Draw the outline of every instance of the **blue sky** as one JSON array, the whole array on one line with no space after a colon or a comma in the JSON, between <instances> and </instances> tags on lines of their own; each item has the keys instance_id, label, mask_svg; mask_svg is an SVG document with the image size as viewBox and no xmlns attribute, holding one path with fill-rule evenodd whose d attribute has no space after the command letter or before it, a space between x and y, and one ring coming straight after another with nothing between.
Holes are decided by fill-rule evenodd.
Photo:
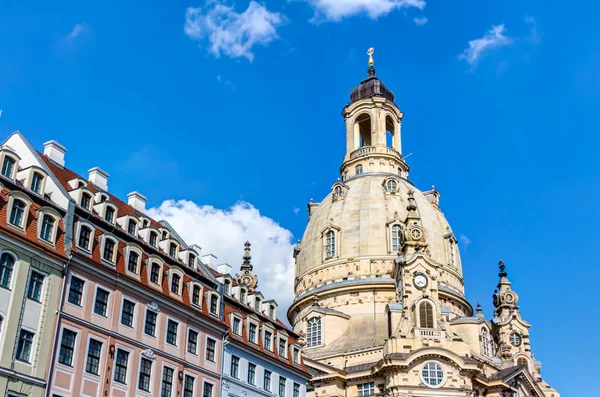
<instances>
[{"instance_id":1,"label":"blue sky","mask_svg":"<svg viewBox=\"0 0 600 397\"><path fill-rule=\"evenodd\" d=\"M39 149L44 141L55 139L67 147L67 166L85 175L88 169L98 165L110 174L109 189L122 197L136 189L147 196L155 214L189 230L183 235L238 267L245 237L254 241L255 264L265 273L263 287L275 291L290 280L290 244L301 237L306 221L306 204L311 197L319 202L336 179L345 148L342 111L351 90L366 75L366 49L374 46L377 74L395 93L398 106L404 111L403 145L411 170L410 180L423 190L434 184L441 193L441 207L461 241L467 294L473 304L481 300L486 316L491 314L491 296L497 281L497 259L504 258L525 319L532 324L532 349L543 366L544 378L564 395L592 396L589 374L598 372L598 341L590 338L600 324L589 308L595 299L593 282L599 278L597 240L599 181L597 115L600 102L600 32L595 26L599 6L590 2L532 1L312 0L252 2L152 1L42 2L5 1L0 7L0 137L19 128ZM586 366L567 365L576 361Z\"/></svg>"}]
</instances>

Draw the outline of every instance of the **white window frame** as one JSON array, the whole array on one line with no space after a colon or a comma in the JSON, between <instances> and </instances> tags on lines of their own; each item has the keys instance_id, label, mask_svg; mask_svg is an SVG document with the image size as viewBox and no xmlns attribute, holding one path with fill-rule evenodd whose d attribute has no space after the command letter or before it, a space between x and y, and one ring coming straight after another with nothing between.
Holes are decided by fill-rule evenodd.
<instances>
[{"instance_id":1,"label":"white window frame","mask_svg":"<svg viewBox=\"0 0 600 397\"><path fill-rule=\"evenodd\" d=\"M139 310L138 307L140 302L136 299L132 298L128 295L122 294L119 314L118 315L118 326L121 326L131 330L135 330L138 319L138 314ZM122 323L122 316L124 305L125 299L133 303L134 303L134 309L133 313L132 326L129 326Z\"/></svg>"},{"instance_id":2,"label":"white window frame","mask_svg":"<svg viewBox=\"0 0 600 397\"><path fill-rule=\"evenodd\" d=\"M188 282L188 291L190 303L192 306L201 310L202 308L204 293L204 286L200 283L196 281L193 280ZM197 286L200 288L199 299L199 303L197 304L193 303L193 291L195 286Z\"/></svg>"},{"instance_id":3,"label":"white window frame","mask_svg":"<svg viewBox=\"0 0 600 397\"><path fill-rule=\"evenodd\" d=\"M66 369L70 372L79 367L77 363L79 348L82 330L70 324L63 323L59 332L59 337L57 343L57 351L55 361L56 359L55 365L61 368ZM75 340L73 348L72 362L70 366L59 362L60 354L60 350L62 341L63 333L65 329L66 329L76 334ZM85 356L87 359L87 351Z\"/></svg>"},{"instance_id":4,"label":"white window frame","mask_svg":"<svg viewBox=\"0 0 600 397\"><path fill-rule=\"evenodd\" d=\"M181 334L180 329L181 331L182 322L175 318L171 316L167 315L166 317L165 326L165 337L164 342L166 346L176 347L180 347L180 340ZM169 320L171 320L177 324L176 333L175 343L174 345L170 343L167 341L168 335ZM187 332L186 335L187 337ZM187 344L187 339L186 342Z\"/></svg>"},{"instance_id":5,"label":"white window frame","mask_svg":"<svg viewBox=\"0 0 600 397\"><path fill-rule=\"evenodd\" d=\"M135 386L136 394L141 394L151 396L153 392L153 385L154 387L153 381L155 378L156 360L147 357L142 354L139 354L138 364L137 368L137 372L138 376L137 377ZM146 359L152 362L150 375L149 382L149 390L147 391L139 388L139 382L141 373L141 369L142 359Z\"/></svg>"},{"instance_id":6,"label":"white window frame","mask_svg":"<svg viewBox=\"0 0 600 397\"><path fill-rule=\"evenodd\" d=\"M216 291L212 290L207 290L207 296L206 296L208 307L208 311L210 315L214 316L219 317L220 307L221 302L220 301L220 296ZM210 301L213 296L215 296L217 300L217 311L218 312L214 313L210 310Z\"/></svg>"},{"instance_id":7,"label":"white window frame","mask_svg":"<svg viewBox=\"0 0 600 397\"><path fill-rule=\"evenodd\" d=\"M60 221L62 217L57 211L52 208L48 207L42 207L36 212L37 234L38 240L43 243L53 246L55 246L56 242L57 233ZM43 223L43 219L46 215L53 218L54 222L51 233L50 240L46 240L42 238L41 234Z\"/></svg>"},{"instance_id":8,"label":"white window frame","mask_svg":"<svg viewBox=\"0 0 600 397\"><path fill-rule=\"evenodd\" d=\"M85 346L84 357L84 362L82 367L82 374L85 376L89 376L95 379L100 380L104 372L103 367L104 362L105 364L105 358L107 347L108 340L103 337L99 335L88 332L87 337L87 341ZM94 339L102 342L102 343L98 368L98 374L90 373L86 371L88 354L91 339Z\"/></svg>"},{"instance_id":9,"label":"white window frame","mask_svg":"<svg viewBox=\"0 0 600 397\"><path fill-rule=\"evenodd\" d=\"M76 245L78 251L83 251L86 255L91 255L95 238L96 227L93 224L81 219L77 221L75 230L76 234L75 233ZM89 247L85 248L80 246L80 240L79 242L81 229L82 226L85 226L89 228L91 232L90 237Z\"/></svg>"},{"instance_id":10,"label":"white window frame","mask_svg":"<svg viewBox=\"0 0 600 397\"><path fill-rule=\"evenodd\" d=\"M65 292L66 294L65 299L65 303L69 304L72 307L82 310L84 309L86 302L87 294L87 290L88 290L87 286L89 282L88 278L83 276L79 273L75 272L70 272L68 279L68 287ZM71 280L74 277L84 281L82 294L81 297L81 305L79 306L70 302L68 298L69 292L70 292Z\"/></svg>"},{"instance_id":11,"label":"white window frame","mask_svg":"<svg viewBox=\"0 0 600 397\"><path fill-rule=\"evenodd\" d=\"M323 328L324 318L321 316L313 316L307 321L306 322L306 339L307 343L306 347L311 348L321 346L323 345ZM311 338L311 331L309 328L310 322L315 319L319 319L319 331L317 336L316 337L319 343L315 344L310 344L310 340L316 338L314 337Z\"/></svg>"},{"instance_id":12,"label":"white window frame","mask_svg":"<svg viewBox=\"0 0 600 397\"><path fill-rule=\"evenodd\" d=\"M100 242L100 258L102 262L111 266L114 267L116 266L116 259L118 254L119 246L119 239L113 235L107 232L105 232L99 236ZM113 253L113 257L111 261L106 260L104 257L105 244L107 239L111 240L115 243L115 247Z\"/></svg>"},{"instance_id":13,"label":"white window frame","mask_svg":"<svg viewBox=\"0 0 600 397\"><path fill-rule=\"evenodd\" d=\"M129 243L123 248L124 258L125 259L124 266L126 274L132 275L139 279L141 271L142 260L143 256L143 252L142 248L135 244ZM129 267L129 259L131 252L135 252L138 256L136 268L137 272L131 272L128 267Z\"/></svg>"},{"instance_id":14,"label":"white window frame","mask_svg":"<svg viewBox=\"0 0 600 397\"><path fill-rule=\"evenodd\" d=\"M162 291L162 285L164 274L164 261L157 255L152 254L146 259L147 269L147 284ZM157 263L160 267L158 284L156 284L151 280L152 264Z\"/></svg>"},{"instance_id":15,"label":"white window frame","mask_svg":"<svg viewBox=\"0 0 600 397\"><path fill-rule=\"evenodd\" d=\"M32 203L31 199L26 195L20 192L16 191L11 191L7 196L7 200L6 209L7 207L6 216L6 222L7 226L11 227L24 233L26 230L27 223L30 210ZM21 226L14 225L10 221L13 205L15 199L22 201L25 205Z\"/></svg>"},{"instance_id":16,"label":"white window frame","mask_svg":"<svg viewBox=\"0 0 600 397\"><path fill-rule=\"evenodd\" d=\"M0 175L3 177L13 181L16 179L16 175L19 169L19 163L21 159L13 149L6 146L2 146L0 150ZM4 161L6 157L11 158L14 162L12 173L13 174L9 177L4 176L1 172L1 168L4 166Z\"/></svg>"},{"instance_id":17,"label":"white window frame","mask_svg":"<svg viewBox=\"0 0 600 397\"><path fill-rule=\"evenodd\" d=\"M187 327L186 336L186 341L185 352L194 356L199 356L199 352L201 345L201 336L202 334L200 330L192 326L188 325ZM189 337L190 331L192 331L197 332L196 351L197 352L193 353L188 350L189 346Z\"/></svg>"},{"instance_id":18,"label":"white window frame","mask_svg":"<svg viewBox=\"0 0 600 397\"><path fill-rule=\"evenodd\" d=\"M422 382L426 387L436 389L443 387L447 380L447 371L441 363L437 361L430 360L425 362L420 366L419 371L419 376ZM429 365L427 364L432 364L436 365L440 367L443 373L443 377L440 382L439 384L435 385L428 383L423 375L423 371L426 365Z\"/></svg>"},{"instance_id":19,"label":"white window frame","mask_svg":"<svg viewBox=\"0 0 600 397\"><path fill-rule=\"evenodd\" d=\"M132 379L132 375L133 365L130 364L133 358L133 349L130 348L116 342L115 346L113 363L112 364L113 367L110 381L113 386L120 389L127 389L130 385ZM125 383L120 383L115 380L115 376L117 367L116 362L117 354L118 350L122 350L128 352L126 376ZM137 386L135 389L137 390Z\"/></svg>"},{"instance_id":20,"label":"white window frame","mask_svg":"<svg viewBox=\"0 0 600 397\"><path fill-rule=\"evenodd\" d=\"M244 318L236 313L234 312L235 313L231 313L231 330L234 335L241 337L243 337L243 330ZM236 333L234 328L235 320L239 320L239 333Z\"/></svg>"},{"instance_id":21,"label":"white window frame","mask_svg":"<svg viewBox=\"0 0 600 397\"><path fill-rule=\"evenodd\" d=\"M14 263L12 268L10 281L8 286L6 287L0 286L0 288L5 289L12 291L14 286L15 274L16 274L18 269L17 269L20 259L15 252L7 249L3 249L5 250L0 250L0 255L5 254L12 256Z\"/></svg>"},{"instance_id":22,"label":"white window frame","mask_svg":"<svg viewBox=\"0 0 600 397\"><path fill-rule=\"evenodd\" d=\"M94 316L105 320L110 318L112 302L113 293L112 289L108 288L103 285L96 282L94 286L94 293L92 302L91 313ZM108 292L108 298L106 310L106 316L101 316L95 312L95 306L97 293L98 289L101 289Z\"/></svg>"},{"instance_id":23,"label":"white window frame","mask_svg":"<svg viewBox=\"0 0 600 397\"><path fill-rule=\"evenodd\" d=\"M168 270L168 288L170 296L180 299L182 298L183 292L184 272L180 269L174 266L171 266ZM173 293L171 289L171 287L172 279L174 274L176 274L180 277L178 285L178 289L179 293L177 294Z\"/></svg>"},{"instance_id":24,"label":"white window frame","mask_svg":"<svg viewBox=\"0 0 600 397\"><path fill-rule=\"evenodd\" d=\"M215 382L211 382L204 379L202 383L202 386L201 393L198 394L199 397L204 397L204 385L206 384L210 384L212 387L211 393L211 397L216 397L214 396L215 392Z\"/></svg>"}]
</instances>

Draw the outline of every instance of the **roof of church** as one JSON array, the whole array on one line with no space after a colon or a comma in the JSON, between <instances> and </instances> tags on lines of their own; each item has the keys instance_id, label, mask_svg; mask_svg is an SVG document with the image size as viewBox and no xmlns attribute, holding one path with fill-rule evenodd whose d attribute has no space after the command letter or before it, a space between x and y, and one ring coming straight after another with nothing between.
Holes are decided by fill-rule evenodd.
<instances>
[{"instance_id":1,"label":"roof of church","mask_svg":"<svg viewBox=\"0 0 600 397\"><path fill-rule=\"evenodd\" d=\"M386 98L393 102L395 97L392 91L385 86L382 81L378 79L375 75L375 69L371 66L368 70L368 77L364 80L356 87L352 91L350 96L351 102L357 101L363 99L370 97L377 96L382 96Z\"/></svg>"}]
</instances>

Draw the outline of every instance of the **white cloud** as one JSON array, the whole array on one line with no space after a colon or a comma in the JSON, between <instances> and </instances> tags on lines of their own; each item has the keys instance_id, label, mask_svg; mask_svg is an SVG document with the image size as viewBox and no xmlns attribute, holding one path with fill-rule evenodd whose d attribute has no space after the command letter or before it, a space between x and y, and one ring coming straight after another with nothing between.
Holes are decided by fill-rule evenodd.
<instances>
[{"instance_id":1,"label":"white cloud","mask_svg":"<svg viewBox=\"0 0 600 397\"><path fill-rule=\"evenodd\" d=\"M300 208L296 207L295 206L293 210L295 215L298 215L300 211ZM1 114L1 109L0 111L0 116Z\"/></svg>"},{"instance_id":2,"label":"white cloud","mask_svg":"<svg viewBox=\"0 0 600 397\"><path fill-rule=\"evenodd\" d=\"M74 40L87 31L89 27L86 23L76 23L70 33L67 35L67 39L72 40Z\"/></svg>"},{"instance_id":3,"label":"white cloud","mask_svg":"<svg viewBox=\"0 0 600 397\"><path fill-rule=\"evenodd\" d=\"M220 0L208 1L204 8L188 8L186 12L184 30L189 37L200 42L208 40L208 51L218 57L222 54L232 58L246 57L251 62L254 58L253 48L256 44L265 46L278 37L276 29L285 22L285 18L281 13L271 12L263 5L251 1L245 11L241 13L236 12L233 6L226 6Z\"/></svg>"},{"instance_id":4,"label":"white cloud","mask_svg":"<svg viewBox=\"0 0 600 397\"><path fill-rule=\"evenodd\" d=\"M505 35L505 28L504 24L494 26L488 31L487 31L483 37L469 41L469 47L463 51L463 53L459 55L459 59L465 60L467 62L473 67L475 67L479 59L491 50L504 46L509 45L513 40Z\"/></svg>"},{"instance_id":5,"label":"white cloud","mask_svg":"<svg viewBox=\"0 0 600 397\"><path fill-rule=\"evenodd\" d=\"M426 4L425 0L302 0L309 4L316 12L312 20L313 22L334 21L339 21L345 18L355 16L361 14L367 14L372 20L386 15L395 10L403 8L412 8L423 9Z\"/></svg>"},{"instance_id":6,"label":"white cloud","mask_svg":"<svg viewBox=\"0 0 600 397\"><path fill-rule=\"evenodd\" d=\"M425 16L419 18L417 17L413 18L413 20L415 23L415 24L419 26L424 25L428 22L428 20Z\"/></svg>"},{"instance_id":7,"label":"white cloud","mask_svg":"<svg viewBox=\"0 0 600 397\"><path fill-rule=\"evenodd\" d=\"M217 76L217 81L230 89L235 92L236 91L236 87L235 86L230 80L226 79L225 79L220 75Z\"/></svg>"},{"instance_id":8,"label":"white cloud","mask_svg":"<svg viewBox=\"0 0 600 397\"><path fill-rule=\"evenodd\" d=\"M537 22L535 18L530 16L525 17L525 22L531 24L530 34L529 39L530 42L534 44L539 44L541 41L543 34L542 34L538 31Z\"/></svg>"},{"instance_id":9,"label":"white cloud","mask_svg":"<svg viewBox=\"0 0 600 397\"><path fill-rule=\"evenodd\" d=\"M459 239L462 245L462 249L466 251L467 247L471 244L471 240L465 235L464 234L460 234Z\"/></svg>"},{"instance_id":10,"label":"white cloud","mask_svg":"<svg viewBox=\"0 0 600 397\"><path fill-rule=\"evenodd\" d=\"M249 240L252 245L252 262L259 279L258 289L269 299L274 298L281 308L280 317L284 320L286 311L293 299L294 268L293 251L293 236L291 232L279 225L276 221L261 214L252 204L242 201L225 210L208 205L198 205L190 201L183 200L177 201L169 200L164 202L158 207L149 209L149 215L157 219L167 220L187 243L201 245L203 255L211 253L217 256L219 263L229 263L232 267L232 273L238 273L242 262L245 241Z\"/></svg>"}]
</instances>

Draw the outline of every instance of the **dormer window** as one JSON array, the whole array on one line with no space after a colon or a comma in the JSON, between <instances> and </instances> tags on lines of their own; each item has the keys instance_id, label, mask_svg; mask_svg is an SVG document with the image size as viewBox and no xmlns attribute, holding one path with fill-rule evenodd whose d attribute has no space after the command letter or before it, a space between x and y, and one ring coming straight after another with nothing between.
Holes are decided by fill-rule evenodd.
<instances>
[{"instance_id":1,"label":"dormer window","mask_svg":"<svg viewBox=\"0 0 600 397\"><path fill-rule=\"evenodd\" d=\"M107 201L108 198L109 197L103 194L100 197L100 202L103 203Z\"/></svg>"},{"instance_id":2,"label":"dormer window","mask_svg":"<svg viewBox=\"0 0 600 397\"><path fill-rule=\"evenodd\" d=\"M230 281L226 279L224 282L224 294L228 296L230 295L231 286L231 282Z\"/></svg>"},{"instance_id":3,"label":"dormer window","mask_svg":"<svg viewBox=\"0 0 600 397\"><path fill-rule=\"evenodd\" d=\"M40 238L48 242L52 242L54 235L55 221L54 217L47 214L43 214L42 219L42 224L40 234Z\"/></svg>"},{"instance_id":4,"label":"dormer window","mask_svg":"<svg viewBox=\"0 0 600 397\"><path fill-rule=\"evenodd\" d=\"M261 310L261 302L260 298L256 297L255 300L255 308L254 308L256 312L260 312Z\"/></svg>"},{"instance_id":5,"label":"dormer window","mask_svg":"<svg viewBox=\"0 0 600 397\"><path fill-rule=\"evenodd\" d=\"M151 267L150 281L155 284L159 284L161 267L159 264L154 262Z\"/></svg>"},{"instance_id":6,"label":"dormer window","mask_svg":"<svg viewBox=\"0 0 600 397\"><path fill-rule=\"evenodd\" d=\"M23 223L25 212L27 205L22 201L18 199L14 199L13 204L11 210L9 223L22 229Z\"/></svg>"},{"instance_id":7,"label":"dormer window","mask_svg":"<svg viewBox=\"0 0 600 397\"><path fill-rule=\"evenodd\" d=\"M192 303L195 305L200 306L200 303L201 289L198 285L194 285L193 287L192 298Z\"/></svg>"},{"instance_id":8,"label":"dormer window","mask_svg":"<svg viewBox=\"0 0 600 397\"><path fill-rule=\"evenodd\" d=\"M271 346L272 342L272 333L268 331L265 331L264 334L264 349L267 350L271 351L272 350Z\"/></svg>"},{"instance_id":9,"label":"dormer window","mask_svg":"<svg viewBox=\"0 0 600 397\"><path fill-rule=\"evenodd\" d=\"M397 183L395 180L391 179L386 182L386 187L387 191L394 192L397 190Z\"/></svg>"},{"instance_id":10,"label":"dormer window","mask_svg":"<svg viewBox=\"0 0 600 397\"><path fill-rule=\"evenodd\" d=\"M157 238L158 236L156 232L150 232L149 243L151 246L156 248L157 246Z\"/></svg>"},{"instance_id":11,"label":"dormer window","mask_svg":"<svg viewBox=\"0 0 600 397\"><path fill-rule=\"evenodd\" d=\"M274 305L270 305L269 308L269 317L271 320L275 320L275 307Z\"/></svg>"},{"instance_id":12,"label":"dormer window","mask_svg":"<svg viewBox=\"0 0 600 397\"><path fill-rule=\"evenodd\" d=\"M84 225L82 225L80 229L79 235L78 246L88 251L91 251L90 244L91 240L92 230L88 227Z\"/></svg>"},{"instance_id":13,"label":"dormer window","mask_svg":"<svg viewBox=\"0 0 600 397\"><path fill-rule=\"evenodd\" d=\"M188 259L188 266L193 269L195 269L196 258L195 255L191 254L189 254Z\"/></svg>"},{"instance_id":14,"label":"dormer window","mask_svg":"<svg viewBox=\"0 0 600 397\"><path fill-rule=\"evenodd\" d=\"M34 193L41 195L42 183L44 178L40 173L36 172L34 172L32 178L30 188Z\"/></svg>"},{"instance_id":15,"label":"dormer window","mask_svg":"<svg viewBox=\"0 0 600 397\"><path fill-rule=\"evenodd\" d=\"M82 208L89 211L90 207L91 200L91 196L90 195L86 193L82 193L80 204Z\"/></svg>"},{"instance_id":16,"label":"dormer window","mask_svg":"<svg viewBox=\"0 0 600 397\"><path fill-rule=\"evenodd\" d=\"M105 212L105 220L110 223L113 223L115 211L112 207L107 206Z\"/></svg>"},{"instance_id":17,"label":"dormer window","mask_svg":"<svg viewBox=\"0 0 600 397\"><path fill-rule=\"evenodd\" d=\"M171 292L177 295L179 295L180 283L181 278L178 274L174 274L172 275L171 286Z\"/></svg>"},{"instance_id":18,"label":"dormer window","mask_svg":"<svg viewBox=\"0 0 600 397\"><path fill-rule=\"evenodd\" d=\"M13 179L13 174L15 167L16 161L10 157L6 156L5 156L2 168L2 175L6 177L6 178Z\"/></svg>"},{"instance_id":19,"label":"dormer window","mask_svg":"<svg viewBox=\"0 0 600 397\"><path fill-rule=\"evenodd\" d=\"M279 338L279 346L278 353L280 357L285 358L287 355L287 340L280 337Z\"/></svg>"},{"instance_id":20,"label":"dormer window","mask_svg":"<svg viewBox=\"0 0 600 397\"><path fill-rule=\"evenodd\" d=\"M146 219L144 219L142 223L142 228L144 228L148 227L149 223L150 222Z\"/></svg>"},{"instance_id":21,"label":"dormer window","mask_svg":"<svg viewBox=\"0 0 600 397\"><path fill-rule=\"evenodd\" d=\"M109 238L104 238L104 240L103 259L111 263L114 263L115 249L115 245L116 245L115 241Z\"/></svg>"},{"instance_id":22,"label":"dormer window","mask_svg":"<svg viewBox=\"0 0 600 397\"><path fill-rule=\"evenodd\" d=\"M162 233L162 240L164 240L168 238L168 234L167 231L163 230Z\"/></svg>"},{"instance_id":23,"label":"dormer window","mask_svg":"<svg viewBox=\"0 0 600 397\"><path fill-rule=\"evenodd\" d=\"M130 251L129 253L128 266L128 271L133 272L131 273L137 274L138 270L138 265L139 257L138 253L134 251Z\"/></svg>"},{"instance_id":24,"label":"dormer window","mask_svg":"<svg viewBox=\"0 0 600 397\"><path fill-rule=\"evenodd\" d=\"M307 347L312 347L321 345L322 341L322 325L321 318L315 317L308 321L307 328Z\"/></svg>"},{"instance_id":25,"label":"dormer window","mask_svg":"<svg viewBox=\"0 0 600 397\"><path fill-rule=\"evenodd\" d=\"M79 189L80 188L86 186L86 183L80 180L77 185Z\"/></svg>"},{"instance_id":26,"label":"dormer window","mask_svg":"<svg viewBox=\"0 0 600 397\"><path fill-rule=\"evenodd\" d=\"M218 313L218 296L215 294L211 294L210 301L210 313L217 315Z\"/></svg>"},{"instance_id":27,"label":"dormer window","mask_svg":"<svg viewBox=\"0 0 600 397\"><path fill-rule=\"evenodd\" d=\"M177 251L177 245L174 243L170 243L169 248L169 255L174 258L176 257Z\"/></svg>"},{"instance_id":28,"label":"dormer window","mask_svg":"<svg viewBox=\"0 0 600 397\"><path fill-rule=\"evenodd\" d=\"M233 330L234 334L239 335L241 335L241 321L239 318L235 317L233 319Z\"/></svg>"},{"instance_id":29,"label":"dormer window","mask_svg":"<svg viewBox=\"0 0 600 397\"><path fill-rule=\"evenodd\" d=\"M245 305L247 301L246 295L246 291L244 289L240 289L240 303L241 303Z\"/></svg>"},{"instance_id":30,"label":"dormer window","mask_svg":"<svg viewBox=\"0 0 600 397\"><path fill-rule=\"evenodd\" d=\"M136 234L137 222L132 219L129 219L128 224L128 233L133 236Z\"/></svg>"}]
</instances>

